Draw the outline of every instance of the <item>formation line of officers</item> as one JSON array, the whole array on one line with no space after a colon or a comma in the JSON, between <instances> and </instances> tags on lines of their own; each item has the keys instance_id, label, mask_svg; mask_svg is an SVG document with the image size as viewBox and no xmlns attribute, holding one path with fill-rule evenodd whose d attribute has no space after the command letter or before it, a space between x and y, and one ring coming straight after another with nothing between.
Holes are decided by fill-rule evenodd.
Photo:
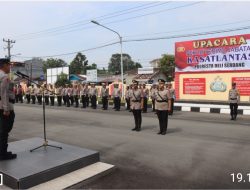
<instances>
[{"instance_id":1,"label":"formation line of officers","mask_svg":"<svg viewBox=\"0 0 250 190\"><path fill-rule=\"evenodd\" d=\"M36 100L41 106L42 102L42 96L44 92L45 105L55 106L55 96L57 99L57 105L60 106L64 105L68 107L72 106L76 107L80 107L80 103L82 103L81 107L84 108L91 106L93 109L97 109L97 98L100 97L102 101L102 110L108 110L108 101L112 98L114 105L113 109L116 111L120 111L121 104L121 100L122 92L117 83L114 84L114 88L110 96L109 93L109 89L107 83L102 83L102 86L99 92L94 83L88 84L79 84L60 86L54 86L50 84L47 85L45 84L38 88L32 85L27 88L24 93L27 103L36 104ZM126 109L133 113L134 118L135 122L135 127L131 130L136 131L140 131L141 129L142 118L141 113L146 113L148 105L148 99L151 98L152 102L152 111L156 112L157 116L158 116L160 129L158 134L165 135L167 130L168 120L168 115L173 115L173 109L175 96L175 92L170 83L165 84L165 82L162 78L158 80L158 85L154 84L152 85L151 89L147 89L146 84L139 85L138 81L134 80L131 85L127 86L125 95L126 103ZM16 101L22 103L21 99L23 99L20 94L21 91L18 85L14 91L19 93L14 94L16 95Z\"/></svg>"}]
</instances>

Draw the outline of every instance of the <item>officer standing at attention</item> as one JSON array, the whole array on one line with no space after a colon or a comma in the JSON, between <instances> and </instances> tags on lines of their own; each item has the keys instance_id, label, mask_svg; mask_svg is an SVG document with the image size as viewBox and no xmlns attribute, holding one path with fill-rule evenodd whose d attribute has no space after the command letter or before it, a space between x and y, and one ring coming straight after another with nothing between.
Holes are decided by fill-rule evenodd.
<instances>
[{"instance_id":1,"label":"officer standing at attention","mask_svg":"<svg viewBox=\"0 0 250 190\"><path fill-rule=\"evenodd\" d=\"M108 108L108 100L109 92L109 88L106 87L106 83L102 83L103 87L102 85L101 92L101 96L103 105L102 109L103 107L103 110L107 110Z\"/></svg>"},{"instance_id":2,"label":"officer standing at attention","mask_svg":"<svg viewBox=\"0 0 250 190\"><path fill-rule=\"evenodd\" d=\"M157 92L155 93L156 97L156 102L157 114L159 122L160 130L158 133L159 134L165 135L167 130L168 122L168 112L172 111L171 110L171 99L170 95L169 90L168 90L164 88L165 84L165 80L161 79L158 80L159 84L159 88Z\"/></svg>"},{"instance_id":3,"label":"officer standing at attention","mask_svg":"<svg viewBox=\"0 0 250 190\"><path fill-rule=\"evenodd\" d=\"M125 97L127 106L126 110L130 110L130 100L129 96L130 92L130 86L127 86L126 89Z\"/></svg>"},{"instance_id":4,"label":"officer standing at attention","mask_svg":"<svg viewBox=\"0 0 250 190\"><path fill-rule=\"evenodd\" d=\"M141 129L142 118L141 114L143 107L144 103L144 99L143 91L140 89L138 89L138 81L133 80L133 87L134 85L132 92L128 95L130 95L131 103L131 108L134 116L135 124L135 128L131 129L134 131L140 131Z\"/></svg>"},{"instance_id":5,"label":"officer standing at attention","mask_svg":"<svg viewBox=\"0 0 250 190\"><path fill-rule=\"evenodd\" d=\"M95 83L91 83L91 87L89 91L90 96L91 100L91 107L94 109L98 108L97 107L97 103L96 105L97 101L97 90L95 86Z\"/></svg>"},{"instance_id":6,"label":"officer standing at attention","mask_svg":"<svg viewBox=\"0 0 250 190\"><path fill-rule=\"evenodd\" d=\"M55 89L55 91L57 98L58 106L61 106L62 104L62 90L63 90L62 86L59 86L58 88L58 85Z\"/></svg>"},{"instance_id":7,"label":"officer standing at attention","mask_svg":"<svg viewBox=\"0 0 250 190\"><path fill-rule=\"evenodd\" d=\"M119 85L120 84L114 84L114 87L112 95L114 102L114 107L115 111L120 111L121 96L121 92L119 88L118 89Z\"/></svg>"},{"instance_id":8,"label":"officer standing at attention","mask_svg":"<svg viewBox=\"0 0 250 190\"><path fill-rule=\"evenodd\" d=\"M36 100L36 91L35 93L36 90L34 86L35 85L31 85L31 89L30 94L31 94L32 104L35 104Z\"/></svg>"},{"instance_id":9,"label":"officer standing at attention","mask_svg":"<svg viewBox=\"0 0 250 190\"><path fill-rule=\"evenodd\" d=\"M7 152L8 144L8 135L9 133L12 129L14 122L15 117L14 108L13 103L14 105L15 100L15 96L13 91L14 85L14 83L9 79L8 75L10 71L10 60L8 59L0 59L0 98L1 96L0 105L0 160L5 160L14 159L18 156L16 154L12 154L12 152Z\"/></svg>"},{"instance_id":10,"label":"officer standing at attention","mask_svg":"<svg viewBox=\"0 0 250 190\"><path fill-rule=\"evenodd\" d=\"M142 87L143 97L143 103L144 101L143 109L143 113L146 113L147 111L147 106L149 94L149 90L146 88L146 84L144 83Z\"/></svg>"},{"instance_id":11,"label":"officer standing at attention","mask_svg":"<svg viewBox=\"0 0 250 190\"><path fill-rule=\"evenodd\" d=\"M152 102L152 110L154 113L155 109L155 93L157 90L156 86L157 88L156 84L153 84L150 90L150 94Z\"/></svg>"},{"instance_id":12,"label":"officer standing at attention","mask_svg":"<svg viewBox=\"0 0 250 190\"><path fill-rule=\"evenodd\" d=\"M231 120L236 120L237 115L238 111L238 104L240 101L240 94L238 90L237 88L236 90L236 83L232 83L232 89L229 90L229 94L228 99L229 99L230 107Z\"/></svg>"},{"instance_id":13,"label":"officer standing at attention","mask_svg":"<svg viewBox=\"0 0 250 190\"><path fill-rule=\"evenodd\" d=\"M74 98L75 106L77 109L79 106L79 101L80 91L78 85L79 84L74 84L72 93Z\"/></svg>"},{"instance_id":14,"label":"officer standing at attention","mask_svg":"<svg viewBox=\"0 0 250 190\"><path fill-rule=\"evenodd\" d=\"M30 96L31 98L30 93L31 93L31 89L30 84L29 86L28 84L25 92L27 103L28 104L30 104Z\"/></svg>"},{"instance_id":15,"label":"officer standing at attention","mask_svg":"<svg viewBox=\"0 0 250 190\"><path fill-rule=\"evenodd\" d=\"M169 115L173 115L174 104L175 98L175 89L173 88L171 82L170 84L169 82L168 87L170 93L171 99L171 112L170 110Z\"/></svg>"}]
</instances>

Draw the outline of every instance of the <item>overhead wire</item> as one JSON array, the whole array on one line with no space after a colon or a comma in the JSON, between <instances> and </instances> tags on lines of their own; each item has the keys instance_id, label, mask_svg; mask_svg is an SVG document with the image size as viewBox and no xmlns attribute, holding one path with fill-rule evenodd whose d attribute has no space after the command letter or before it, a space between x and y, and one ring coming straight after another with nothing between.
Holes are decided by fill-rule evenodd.
<instances>
[{"instance_id":1,"label":"overhead wire","mask_svg":"<svg viewBox=\"0 0 250 190\"><path fill-rule=\"evenodd\" d=\"M239 31L243 30L250 29L250 26L244 26L246 27L241 27L228 29L211 31L205 32L196 33L186 34L177 35L169 36L158 37L152 38L145 38L128 40L124 40L122 41L123 43L130 42L135 42L152 41L168 39L171 39L189 37L200 36L216 34L223 33L231 32L235 31ZM99 46L91 48L89 48L84 50L76 51L68 53L59 54L44 56L36 56L34 57L43 58L58 57L75 54L79 52L85 52L94 50L110 46L120 43L118 40L117 42L115 42ZM16 56L17 57L24 57L26 56ZM30 57L25 57L28 58L33 58L29 56Z\"/></svg>"}]
</instances>

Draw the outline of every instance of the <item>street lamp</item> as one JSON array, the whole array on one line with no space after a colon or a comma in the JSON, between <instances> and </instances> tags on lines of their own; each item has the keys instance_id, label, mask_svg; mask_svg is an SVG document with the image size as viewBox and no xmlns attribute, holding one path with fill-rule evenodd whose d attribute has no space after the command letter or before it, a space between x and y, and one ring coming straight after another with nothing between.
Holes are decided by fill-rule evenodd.
<instances>
[{"instance_id":1,"label":"street lamp","mask_svg":"<svg viewBox=\"0 0 250 190\"><path fill-rule=\"evenodd\" d=\"M96 21L92 20L91 22L102 27L107 29L117 34L119 38L121 50L121 54L120 52L121 56L121 73L122 87L122 98L124 98L124 90L123 83L124 85L123 76L123 61L122 54L123 56L122 49L122 38L119 33L101 24Z\"/></svg>"}]
</instances>

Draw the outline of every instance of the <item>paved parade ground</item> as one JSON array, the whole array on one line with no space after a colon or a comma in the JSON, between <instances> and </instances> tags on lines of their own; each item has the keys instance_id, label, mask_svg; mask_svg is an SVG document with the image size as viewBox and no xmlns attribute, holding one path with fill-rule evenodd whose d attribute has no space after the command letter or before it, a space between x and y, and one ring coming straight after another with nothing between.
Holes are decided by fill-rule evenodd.
<instances>
[{"instance_id":1,"label":"paved parade ground","mask_svg":"<svg viewBox=\"0 0 250 190\"><path fill-rule=\"evenodd\" d=\"M130 131L134 126L132 113L124 110L117 112L111 109L104 111L100 109L94 110L90 108L84 110L80 108L61 108L48 106L46 110L47 132L48 139L64 143L98 151L100 152L101 161L115 165L116 169L110 174L94 181L83 188L113 188L117 189L140 188L146 189L161 188L250 188L250 178L245 174L250 173L250 116L239 115L237 121L231 121L229 115L220 114L185 112L176 112L169 118L169 126L167 135L157 135L158 129L158 121L156 116L150 109L148 113L143 113L142 122L142 131L138 132ZM43 137L43 129L42 106L22 104L15 104L16 118L13 131L11 133L10 140L14 141L34 137ZM242 173L245 181L240 183L232 181L231 173Z\"/></svg>"}]
</instances>

